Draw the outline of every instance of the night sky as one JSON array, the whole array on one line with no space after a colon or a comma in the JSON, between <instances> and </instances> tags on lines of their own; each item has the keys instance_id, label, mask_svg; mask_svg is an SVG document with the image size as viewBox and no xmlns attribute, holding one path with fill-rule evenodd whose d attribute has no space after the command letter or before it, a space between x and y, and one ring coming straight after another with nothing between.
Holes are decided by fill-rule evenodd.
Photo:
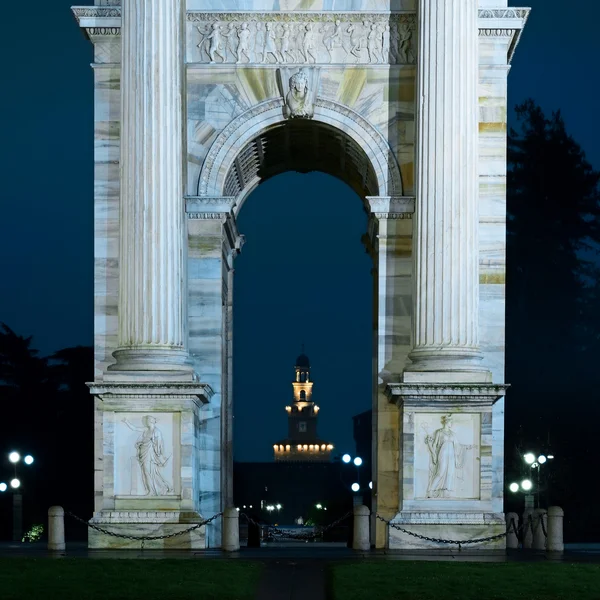
<instances>
[{"instance_id":1,"label":"night sky","mask_svg":"<svg viewBox=\"0 0 600 600\"><path fill-rule=\"evenodd\" d=\"M236 459L270 460L273 442L287 433L284 407L291 397L292 366L303 341L314 368L315 399L321 407L319 432L341 451L352 450L351 416L370 407L371 289L370 262L359 240L367 222L360 200L345 184L321 174L284 174L265 183L251 196L239 215L239 228L248 241L236 263L235 339ZM0 101L1 140L0 293L0 319L22 335L33 335L35 346L45 355L66 346L93 344L93 84L91 44L85 40L70 13L71 0L33 0L27 3L7 3L2 9L6 26L0 39L3 62ZM596 26L600 21L600 1L580 0L572 8L557 0L528 0L533 11L516 54L509 79L510 107L531 96L547 111L561 109L568 128L596 168L600 167L600 147L596 117L597 67L600 57Z\"/></svg>"}]
</instances>

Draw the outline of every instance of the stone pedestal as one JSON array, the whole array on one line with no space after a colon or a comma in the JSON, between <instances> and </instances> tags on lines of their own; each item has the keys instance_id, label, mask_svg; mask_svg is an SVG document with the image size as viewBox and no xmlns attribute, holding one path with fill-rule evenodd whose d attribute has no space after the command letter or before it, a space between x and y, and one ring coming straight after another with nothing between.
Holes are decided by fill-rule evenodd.
<instances>
[{"instance_id":1,"label":"stone pedestal","mask_svg":"<svg viewBox=\"0 0 600 600\"><path fill-rule=\"evenodd\" d=\"M213 393L208 385L169 382L155 383L103 383L94 384L91 389L100 401L101 415L97 437L102 440L101 470L97 472L96 489L102 490L91 523L115 533L136 536L148 535L155 536L181 531L210 516L201 505L200 466L204 460L200 428L202 407ZM204 527L191 533L166 540L148 542L146 548L204 548ZM139 542L111 536L90 529L88 545L92 548L139 548Z\"/></svg>"},{"instance_id":2,"label":"stone pedestal","mask_svg":"<svg viewBox=\"0 0 600 600\"><path fill-rule=\"evenodd\" d=\"M402 416L400 455L400 477L401 495L398 514L392 520L404 529L430 537L457 540L465 540L496 535L505 532L505 514L495 511L492 465L492 409L494 402L504 395L505 386L484 384L441 384L390 384L387 389L388 397L397 404ZM389 549L444 548L444 545L421 540L390 527L389 534ZM500 539L468 546L473 549L505 549L505 539Z\"/></svg>"}]
</instances>

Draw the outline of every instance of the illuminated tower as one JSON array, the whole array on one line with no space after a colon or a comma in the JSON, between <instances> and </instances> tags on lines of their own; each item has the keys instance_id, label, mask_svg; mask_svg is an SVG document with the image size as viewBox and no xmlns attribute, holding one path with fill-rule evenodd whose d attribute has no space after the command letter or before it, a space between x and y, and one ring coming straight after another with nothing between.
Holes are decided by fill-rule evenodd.
<instances>
[{"instance_id":1,"label":"illuminated tower","mask_svg":"<svg viewBox=\"0 0 600 600\"><path fill-rule=\"evenodd\" d=\"M293 402L285 408L288 414L288 437L274 445L274 456L276 461L329 461L333 448L332 444L319 439L317 433L317 423L319 408L312 399L313 385L310 376L310 360L303 352L296 360L295 367L295 377L293 383Z\"/></svg>"}]
</instances>

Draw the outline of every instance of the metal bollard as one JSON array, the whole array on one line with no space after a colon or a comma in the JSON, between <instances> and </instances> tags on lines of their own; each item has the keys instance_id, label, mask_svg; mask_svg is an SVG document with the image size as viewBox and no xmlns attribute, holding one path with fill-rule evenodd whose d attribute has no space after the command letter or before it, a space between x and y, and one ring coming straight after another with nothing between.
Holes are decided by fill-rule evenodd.
<instances>
[{"instance_id":1,"label":"metal bollard","mask_svg":"<svg viewBox=\"0 0 600 600\"><path fill-rule=\"evenodd\" d=\"M533 544L533 533L532 529L533 521L533 509L528 508L524 510L523 519L523 549L531 549Z\"/></svg>"},{"instance_id":2,"label":"metal bollard","mask_svg":"<svg viewBox=\"0 0 600 600\"><path fill-rule=\"evenodd\" d=\"M545 550L546 546L546 536L545 531L547 531L547 513L545 509L541 508L537 508L534 512L533 517L533 529L534 529L532 546L534 550Z\"/></svg>"},{"instance_id":3,"label":"metal bollard","mask_svg":"<svg viewBox=\"0 0 600 600\"><path fill-rule=\"evenodd\" d=\"M52 552L64 552L66 548L65 539L64 514L64 509L59 506L51 506L48 511L48 550Z\"/></svg>"},{"instance_id":4,"label":"metal bollard","mask_svg":"<svg viewBox=\"0 0 600 600\"><path fill-rule=\"evenodd\" d=\"M223 514L223 550L227 552L234 552L240 550L239 533L239 512L234 508L226 508Z\"/></svg>"},{"instance_id":5,"label":"metal bollard","mask_svg":"<svg viewBox=\"0 0 600 600\"><path fill-rule=\"evenodd\" d=\"M354 522L353 541L352 548L355 550L369 551L370 547L370 534L369 530L370 512L367 506L361 505L354 507L353 514Z\"/></svg>"},{"instance_id":6,"label":"metal bollard","mask_svg":"<svg viewBox=\"0 0 600 600\"><path fill-rule=\"evenodd\" d=\"M563 509L557 506L552 506L548 508L547 549L548 552L564 552L563 532L564 514Z\"/></svg>"},{"instance_id":7,"label":"metal bollard","mask_svg":"<svg viewBox=\"0 0 600 600\"><path fill-rule=\"evenodd\" d=\"M507 533L506 542L507 549L517 549L519 546L519 541L517 533L519 524L519 519L518 514L513 512L508 512L506 516Z\"/></svg>"}]
</instances>

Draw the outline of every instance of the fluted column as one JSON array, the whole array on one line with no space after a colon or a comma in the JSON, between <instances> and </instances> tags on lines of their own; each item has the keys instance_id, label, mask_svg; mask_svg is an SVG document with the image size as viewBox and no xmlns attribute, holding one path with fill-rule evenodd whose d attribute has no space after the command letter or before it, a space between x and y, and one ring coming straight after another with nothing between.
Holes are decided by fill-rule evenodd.
<instances>
[{"instance_id":1,"label":"fluted column","mask_svg":"<svg viewBox=\"0 0 600 600\"><path fill-rule=\"evenodd\" d=\"M183 25L182 0L122 0L121 137L120 220L119 308L118 350L114 353L117 363L109 370L160 371L188 370L184 322L184 223L182 153L182 111Z\"/></svg>"},{"instance_id":2,"label":"fluted column","mask_svg":"<svg viewBox=\"0 0 600 600\"><path fill-rule=\"evenodd\" d=\"M418 43L417 134L417 172L414 241L415 300L413 322L413 349L410 355L412 363L406 371L437 373L431 380L457 380L449 372L481 372L478 338L478 102L477 92L478 70L478 0L418 0Z\"/></svg>"}]
</instances>

